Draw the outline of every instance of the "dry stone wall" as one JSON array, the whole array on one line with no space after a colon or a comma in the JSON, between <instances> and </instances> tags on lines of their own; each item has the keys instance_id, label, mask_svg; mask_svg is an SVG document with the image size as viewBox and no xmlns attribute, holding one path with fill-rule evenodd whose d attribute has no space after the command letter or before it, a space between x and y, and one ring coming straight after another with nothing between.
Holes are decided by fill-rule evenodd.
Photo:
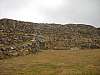
<instances>
[{"instance_id":1,"label":"dry stone wall","mask_svg":"<svg viewBox=\"0 0 100 75\"><path fill-rule=\"evenodd\" d=\"M40 32L43 37L44 35L45 41L41 43L41 48L44 49L55 49L59 50L64 49L68 50L71 49L84 49L89 48L93 49L96 48L100 48L100 28L97 28L90 25L80 24L68 24L64 25L58 24L36 23L20 21L9 19L4 18L6 19L0 19L0 58L7 58L9 56L13 56L26 55L32 53L32 51L30 47L31 46L33 42L30 40L32 40L34 39L34 35L38 32Z\"/></svg>"}]
</instances>

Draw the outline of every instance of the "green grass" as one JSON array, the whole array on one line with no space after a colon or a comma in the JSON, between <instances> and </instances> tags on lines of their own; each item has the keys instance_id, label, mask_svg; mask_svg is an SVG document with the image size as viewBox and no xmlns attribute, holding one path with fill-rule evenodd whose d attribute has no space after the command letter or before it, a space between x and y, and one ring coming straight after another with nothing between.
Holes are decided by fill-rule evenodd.
<instances>
[{"instance_id":1,"label":"green grass","mask_svg":"<svg viewBox=\"0 0 100 75\"><path fill-rule=\"evenodd\" d=\"M21 56L8 59L0 60L0 75L100 75L100 50L96 50L96 49L94 50L57 50L59 51L55 50L45 50L41 52L37 55L33 55Z\"/></svg>"}]
</instances>

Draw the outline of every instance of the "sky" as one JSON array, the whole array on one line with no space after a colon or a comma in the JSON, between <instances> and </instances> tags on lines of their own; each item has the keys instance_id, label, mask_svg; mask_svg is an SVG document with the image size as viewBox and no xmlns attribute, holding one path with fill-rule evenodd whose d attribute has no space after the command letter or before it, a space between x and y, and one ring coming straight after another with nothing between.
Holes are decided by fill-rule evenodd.
<instances>
[{"instance_id":1,"label":"sky","mask_svg":"<svg viewBox=\"0 0 100 75\"><path fill-rule=\"evenodd\" d=\"M76 23L88 24L98 27L100 27L100 0L0 0L0 18L6 18L18 20L34 22L39 23L55 23L66 24L71 23L69 24Z\"/></svg>"}]
</instances>

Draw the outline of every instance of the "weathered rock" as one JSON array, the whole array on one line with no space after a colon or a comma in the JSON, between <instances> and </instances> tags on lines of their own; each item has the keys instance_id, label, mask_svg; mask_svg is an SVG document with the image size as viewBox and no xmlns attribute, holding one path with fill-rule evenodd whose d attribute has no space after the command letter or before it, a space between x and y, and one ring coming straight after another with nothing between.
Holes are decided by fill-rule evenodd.
<instances>
[{"instance_id":1,"label":"weathered rock","mask_svg":"<svg viewBox=\"0 0 100 75\"><path fill-rule=\"evenodd\" d=\"M89 48L93 49L96 48L100 48L100 28L97 28L90 25L80 24L68 24L64 25L58 24L36 23L20 21L9 19L1 19L0 22L0 48L4 48L3 51L0 51L0 58L3 58L5 56L13 56L26 55L32 53L32 50L30 44L31 46L33 42L34 43L33 37L34 39L37 32L40 32L42 36L44 36L45 41L42 41L40 44L40 48L45 49L73 49L77 49L77 50L81 48L82 49ZM33 41L31 41L32 39Z\"/></svg>"}]
</instances>

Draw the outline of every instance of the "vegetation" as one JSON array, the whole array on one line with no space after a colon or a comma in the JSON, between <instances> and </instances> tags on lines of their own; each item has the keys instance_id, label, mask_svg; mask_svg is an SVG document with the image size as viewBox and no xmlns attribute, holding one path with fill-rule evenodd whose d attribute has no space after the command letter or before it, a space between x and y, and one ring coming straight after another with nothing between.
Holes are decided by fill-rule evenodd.
<instances>
[{"instance_id":1,"label":"vegetation","mask_svg":"<svg viewBox=\"0 0 100 75\"><path fill-rule=\"evenodd\" d=\"M96 49L94 50L46 50L41 52L37 55L33 55L31 54L27 56L21 56L9 59L6 59L0 60L0 75L100 75L100 50L96 50Z\"/></svg>"}]
</instances>

